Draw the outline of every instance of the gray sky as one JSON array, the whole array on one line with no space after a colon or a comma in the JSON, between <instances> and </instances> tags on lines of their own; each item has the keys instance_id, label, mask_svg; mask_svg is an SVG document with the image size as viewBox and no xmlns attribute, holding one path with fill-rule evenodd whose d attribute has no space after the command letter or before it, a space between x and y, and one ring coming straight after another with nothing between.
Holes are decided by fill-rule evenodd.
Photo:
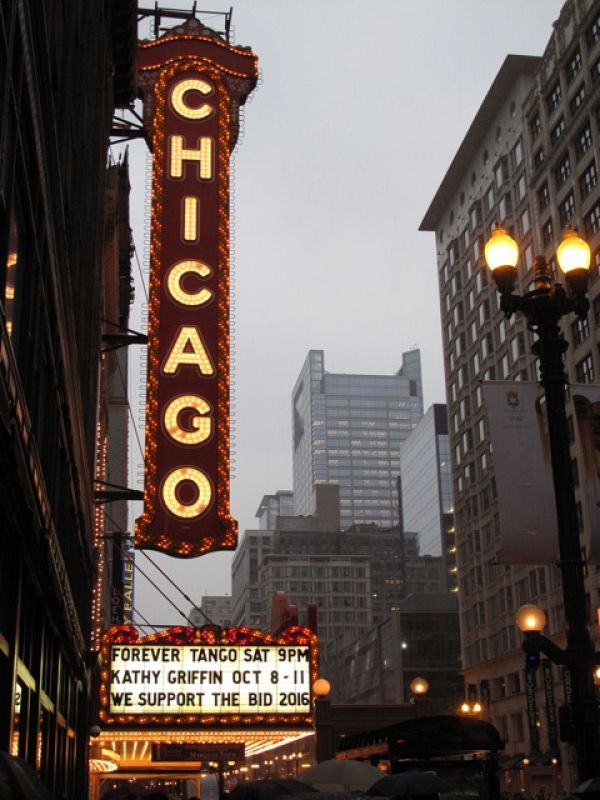
<instances>
[{"instance_id":1,"label":"gray sky","mask_svg":"<svg viewBox=\"0 0 600 800\"><path fill-rule=\"evenodd\" d=\"M244 135L235 152L234 220L236 284L235 319L235 478L232 483L232 510L242 530L255 527L254 515L263 494L292 487L290 393L308 349L324 349L326 369L332 372L394 373L399 367L402 352L417 344L421 349L426 407L445 398L434 241L432 234L417 232L421 220L487 90L508 53L542 55L563 0L380 0L375 3L333 0L237 0L233 15L236 44L250 45L259 56L262 80L246 106ZM230 592L230 553L218 553L186 561L150 554L192 598ZM141 258L144 248L145 151L141 142L131 147L132 214L135 240ZM179 615L138 574L135 606L155 623L181 623ZM139 368L132 362L131 402L137 415ZM136 483L141 452L132 439L132 486ZM164 587L168 585L139 552L137 562ZM139 329L139 305L144 295L138 280L132 327ZM165 590L185 612L190 605L170 587Z\"/></svg>"}]
</instances>

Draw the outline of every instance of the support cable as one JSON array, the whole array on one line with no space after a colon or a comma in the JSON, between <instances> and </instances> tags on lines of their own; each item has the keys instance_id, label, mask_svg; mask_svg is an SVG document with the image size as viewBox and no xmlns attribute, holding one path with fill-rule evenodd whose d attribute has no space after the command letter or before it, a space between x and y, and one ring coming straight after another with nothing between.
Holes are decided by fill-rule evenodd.
<instances>
[{"instance_id":1,"label":"support cable","mask_svg":"<svg viewBox=\"0 0 600 800\"><path fill-rule=\"evenodd\" d=\"M128 386L126 382L118 358L116 362L120 378L125 394L129 415L142 461L143 463L146 457L142 446L140 437L129 400Z\"/></svg>"},{"instance_id":2,"label":"support cable","mask_svg":"<svg viewBox=\"0 0 600 800\"><path fill-rule=\"evenodd\" d=\"M132 234L133 251L142 283L142 287L147 304L149 301L148 288L147 290L146 282L139 257L137 247L134 240Z\"/></svg>"},{"instance_id":3,"label":"support cable","mask_svg":"<svg viewBox=\"0 0 600 800\"><path fill-rule=\"evenodd\" d=\"M203 612L175 582L168 575L164 570L160 567L142 550L141 551L150 562L187 601L191 603L193 607L198 609L210 625L215 625L205 612ZM188 617L154 581L150 577L147 572L140 567L134 558L133 562L134 566L178 613L185 619L186 623L190 623ZM114 527L116 531L126 536L129 534L119 526L104 508L105 516Z\"/></svg>"}]
</instances>

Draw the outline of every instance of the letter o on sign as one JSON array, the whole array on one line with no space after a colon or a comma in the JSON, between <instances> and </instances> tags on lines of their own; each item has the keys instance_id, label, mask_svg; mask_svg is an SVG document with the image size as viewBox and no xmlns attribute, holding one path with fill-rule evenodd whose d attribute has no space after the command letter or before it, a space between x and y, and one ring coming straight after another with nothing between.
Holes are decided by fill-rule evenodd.
<instances>
[{"instance_id":1,"label":"letter o on sign","mask_svg":"<svg viewBox=\"0 0 600 800\"><path fill-rule=\"evenodd\" d=\"M166 508L175 516L181 519L192 519L201 516L207 509L211 502L213 493L211 484L205 473L198 469L190 467L179 467L168 473L163 482L161 489L161 497ZM178 489L183 482L190 482L195 488L195 498L190 502L184 503L180 500Z\"/></svg>"}]
</instances>

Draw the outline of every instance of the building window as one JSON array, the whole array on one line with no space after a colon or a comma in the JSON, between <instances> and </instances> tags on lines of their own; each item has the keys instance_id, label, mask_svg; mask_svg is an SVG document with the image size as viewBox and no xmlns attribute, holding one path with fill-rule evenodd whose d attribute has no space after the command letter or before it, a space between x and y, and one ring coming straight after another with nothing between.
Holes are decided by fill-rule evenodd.
<instances>
[{"instance_id":1,"label":"building window","mask_svg":"<svg viewBox=\"0 0 600 800\"><path fill-rule=\"evenodd\" d=\"M459 257L459 253L458 242L454 239L450 244L448 251L448 258L450 267L453 267Z\"/></svg>"},{"instance_id":2,"label":"building window","mask_svg":"<svg viewBox=\"0 0 600 800\"><path fill-rule=\"evenodd\" d=\"M590 383L594 382L594 370L592 354L588 353L584 358L575 365L576 378L578 383Z\"/></svg>"},{"instance_id":3,"label":"building window","mask_svg":"<svg viewBox=\"0 0 600 800\"><path fill-rule=\"evenodd\" d=\"M514 170L523 162L524 154L522 141L520 138L512 150L512 161Z\"/></svg>"},{"instance_id":4,"label":"building window","mask_svg":"<svg viewBox=\"0 0 600 800\"><path fill-rule=\"evenodd\" d=\"M582 59L579 47L578 46L569 59L565 67L565 72L567 80L570 83L580 71L582 67Z\"/></svg>"},{"instance_id":5,"label":"building window","mask_svg":"<svg viewBox=\"0 0 600 800\"><path fill-rule=\"evenodd\" d=\"M534 118L530 121L530 127L531 139L534 140L538 137L541 132L541 122L539 114L536 114Z\"/></svg>"},{"instance_id":6,"label":"building window","mask_svg":"<svg viewBox=\"0 0 600 800\"><path fill-rule=\"evenodd\" d=\"M561 88L559 80L546 96L546 104L549 115L559 106L561 99Z\"/></svg>"},{"instance_id":7,"label":"building window","mask_svg":"<svg viewBox=\"0 0 600 800\"><path fill-rule=\"evenodd\" d=\"M567 180L571 176L571 171L570 158L568 152L567 152L564 157L559 163L555 170L555 177L557 188L560 188Z\"/></svg>"},{"instance_id":8,"label":"building window","mask_svg":"<svg viewBox=\"0 0 600 800\"><path fill-rule=\"evenodd\" d=\"M590 71L592 82L595 82L600 76L600 58L595 61Z\"/></svg>"},{"instance_id":9,"label":"building window","mask_svg":"<svg viewBox=\"0 0 600 800\"><path fill-rule=\"evenodd\" d=\"M525 341L523 333L519 333L511 339L510 345L510 349L511 357L513 362L517 361L520 356L524 355L525 351Z\"/></svg>"},{"instance_id":10,"label":"building window","mask_svg":"<svg viewBox=\"0 0 600 800\"><path fill-rule=\"evenodd\" d=\"M497 188L501 188L503 184L509 177L508 171L508 167L507 158L503 157L497 164L494 169L495 183Z\"/></svg>"},{"instance_id":11,"label":"building window","mask_svg":"<svg viewBox=\"0 0 600 800\"><path fill-rule=\"evenodd\" d=\"M529 231L531 226L530 219L529 209L525 208L520 217L519 221L520 225L521 235L525 235Z\"/></svg>"},{"instance_id":12,"label":"building window","mask_svg":"<svg viewBox=\"0 0 600 800\"><path fill-rule=\"evenodd\" d=\"M526 177L524 173L519 177L516 186L516 192L517 202L519 202L525 197L527 188Z\"/></svg>"},{"instance_id":13,"label":"building window","mask_svg":"<svg viewBox=\"0 0 600 800\"><path fill-rule=\"evenodd\" d=\"M475 230L476 227L482 223L481 205L479 201L475 202L469 212L469 216L470 220L471 230Z\"/></svg>"},{"instance_id":14,"label":"building window","mask_svg":"<svg viewBox=\"0 0 600 800\"><path fill-rule=\"evenodd\" d=\"M561 225L564 228L575 213L575 202L572 190L562 201L559 206L559 214Z\"/></svg>"},{"instance_id":15,"label":"building window","mask_svg":"<svg viewBox=\"0 0 600 800\"><path fill-rule=\"evenodd\" d=\"M535 153L534 158L534 166L537 170L538 169L544 161L544 153L543 148L541 148Z\"/></svg>"},{"instance_id":16,"label":"building window","mask_svg":"<svg viewBox=\"0 0 600 800\"><path fill-rule=\"evenodd\" d=\"M553 242L554 235L553 234L553 225L552 220L550 217L542 226L541 230L544 247L550 246Z\"/></svg>"},{"instance_id":17,"label":"building window","mask_svg":"<svg viewBox=\"0 0 600 800\"><path fill-rule=\"evenodd\" d=\"M563 116L562 116L555 125L550 132L550 143L554 146L564 133L565 129L565 121Z\"/></svg>"},{"instance_id":18,"label":"building window","mask_svg":"<svg viewBox=\"0 0 600 800\"><path fill-rule=\"evenodd\" d=\"M574 141L575 152L577 159L581 158L590 148L592 143L590 123L588 122L578 133Z\"/></svg>"},{"instance_id":19,"label":"building window","mask_svg":"<svg viewBox=\"0 0 600 800\"><path fill-rule=\"evenodd\" d=\"M537 194L540 211L541 211L547 207L550 201L550 194L547 182L544 182Z\"/></svg>"},{"instance_id":20,"label":"building window","mask_svg":"<svg viewBox=\"0 0 600 800\"><path fill-rule=\"evenodd\" d=\"M506 193L508 194L503 195L499 202L498 211L500 221L504 221L509 213L511 212L512 208L510 194Z\"/></svg>"},{"instance_id":21,"label":"building window","mask_svg":"<svg viewBox=\"0 0 600 800\"><path fill-rule=\"evenodd\" d=\"M577 110L582 104L585 98L585 85L583 81L571 99L569 105L571 113L575 114Z\"/></svg>"},{"instance_id":22,"label":"building window","mask_svg":"<svg viewBox=\"0 0 600 800\"><path fill-rule=\"evenodd\" d=\"M599 276L600 266L600 249L597 249L593 254L590 266L590 278L591 282L595 282ZM600 323L596 319L596 325L598 326Z\"/></svg>"},{"instance_id":23,"label":"building window","mask_svg":"<svg viewBox=\"0 0 600 800\"><path fill-rule=\"evenodd\" d=\"M600 230L600 202L597 202L585 217L585 226L587 235L590 236Z\"/></svg>"},{"instance_id":24,"label":"building window","mask_svg":"<svg viewBox=\"0 0 600 800\"><path fill-rule=\"evenodd\" d=\"M580 191L582 199L586 198L597 184L597 172L595 162L593 159L579 179Z\"/></svg>"},{"instance_id":25,"label":"building window","mask_svg":"<svg viewBox=\"0 0 600 800\"><path fill-rule=\"evenodd\" d=\"M491 185L485 195L484 202L486 215L494 208L494 189Z\"/></svg>"},{"instance_id":26,"label":"building window","mask_svg":"<svg viewBox=\"0 0 600 800\"><path fill-rule=\"evenodd\" d=\"M587 317L583 319L579 319L573 323L571 327L574 345L580 345L590 334L589 323Z\"/></svg>"},{"instance_id":27,"label":"building window","mask_svg":"<svg viewBox=\"0 0 600 800\"><path fill-rule=\"evenodd\" d=\"M600 40L600 14L598 14L586 31L586 39L589 50L594 46L594 44Z\"/></svg>"}]
</instances>

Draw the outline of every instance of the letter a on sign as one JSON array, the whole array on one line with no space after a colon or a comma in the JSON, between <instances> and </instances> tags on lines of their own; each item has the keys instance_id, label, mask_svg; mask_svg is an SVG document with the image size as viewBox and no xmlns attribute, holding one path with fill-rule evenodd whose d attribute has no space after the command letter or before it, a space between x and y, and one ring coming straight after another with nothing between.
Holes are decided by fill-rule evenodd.
<instances>
[{"instance_id":1,"label":"letter a on sign","mask_svg":"<svg viewBox=\"0 0 600 800\"><path fill-rule=\"evenodd\" d=\"M144 104L144 124L153 146L152 213L144 497L143 514L136 520L135 543L138 548L158 550L179 557L192 557L215 551L237 547L237 523L230 514L229 323L229 159L238 135L239 109L257 83L257 57L248 49L234 47L194 19L157 39L140 43L137 63Z\"/></svg>"}]
</instances>

